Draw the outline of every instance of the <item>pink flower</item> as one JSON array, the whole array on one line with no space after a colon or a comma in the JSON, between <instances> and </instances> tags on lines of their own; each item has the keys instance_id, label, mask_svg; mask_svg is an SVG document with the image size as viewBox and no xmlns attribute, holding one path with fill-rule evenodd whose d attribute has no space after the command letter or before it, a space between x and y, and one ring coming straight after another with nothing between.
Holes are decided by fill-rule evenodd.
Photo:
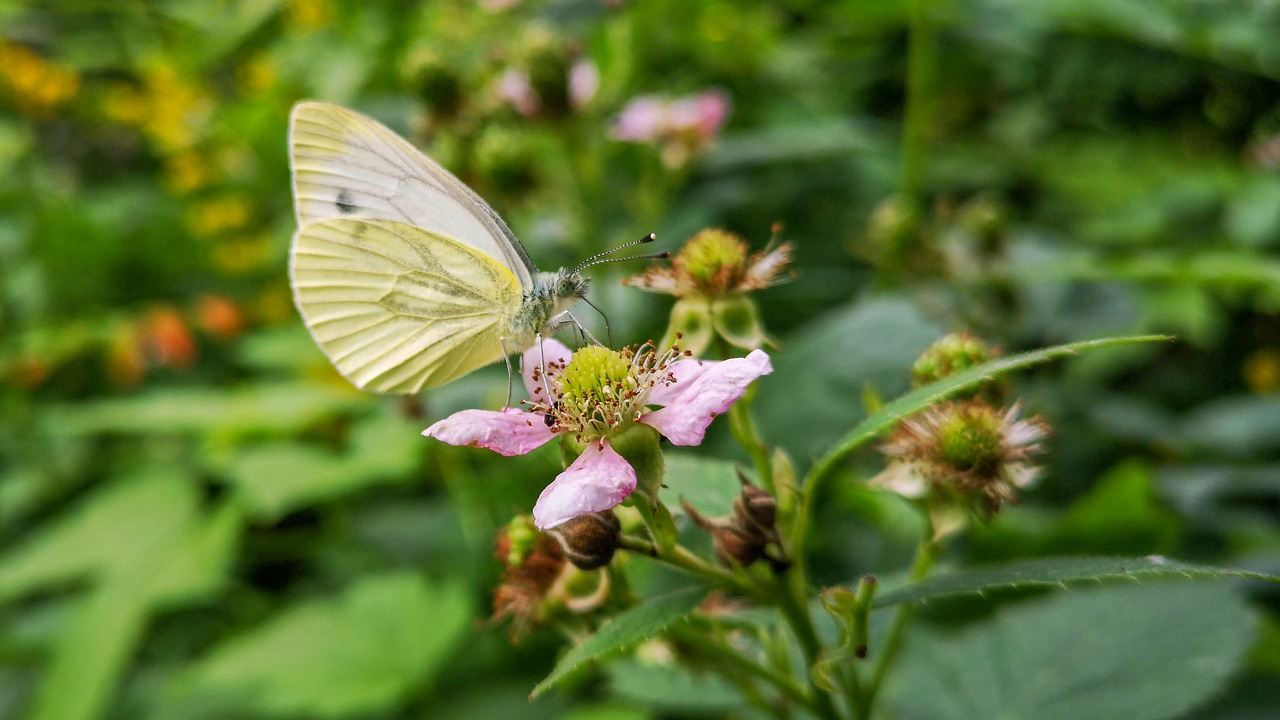
<instances>
[{"instance_id":1,"label":"pink flower","mask_svg":"<svg viewBox=\"0 0 1280 720\"><path fill-rule=\"evenodd\" d=\"M497 88L499 96L513 107L517 112L526 117L531 117L537 115L541 109L541 101L530 80L528 74L521 70L513 69L507 69L499 79Z\"/></svg>"},{"instance_id":2,"label":"pink flower","mask_svg":"<svg viewBox=\"0 0 1280 720\"><path fill-rule=\"evenodd\" d=\"M611 133L612 137L620 141L660 145L664 161L670 166L680 166L691 156L702 150L715 139L728 117L730 102L728 95L718 90L709 90L698 94L672 99L651 95L635 97L618 115Z\"/></svg>"},{"instance_id":3,"label":"pink flower","mask_svg":"<svg viewBox=\"0 0 1280 720\"><path fill-rule=\"evenodd\" d=\"M618 352L594 345L573 353L559 341L545 340L522 356L522 375L531 399L525 403L528 410L506 409L500 411L464 410L438 422L422 433L454 445L483 447L507 456L525 454L561 435L571 435L586 446L581 455L542 492L533 510L536 526L544 531L578 516L612 508L627 498L637 486L636 470L610 445L610 439L639 424L650 426L676 446L699 445L711 421L740 399L752 381L773 371L767 354L757 349L745 357L711 363L693 359L674 349L660 355L649 346Z\"/></svg>"},{"instance_id":4,"label":"pink flower","mask_svg":"<svg viewBox=\"0 0 1280 720\"><path fill-rule=\"evenodd\" d=\"M570 69L568 85L570 101L575 108L581 108L588 104L598 91L600 80L598 68L594 63L586 59L579 59L573 63Z\"/></svg>"}]
</instances>

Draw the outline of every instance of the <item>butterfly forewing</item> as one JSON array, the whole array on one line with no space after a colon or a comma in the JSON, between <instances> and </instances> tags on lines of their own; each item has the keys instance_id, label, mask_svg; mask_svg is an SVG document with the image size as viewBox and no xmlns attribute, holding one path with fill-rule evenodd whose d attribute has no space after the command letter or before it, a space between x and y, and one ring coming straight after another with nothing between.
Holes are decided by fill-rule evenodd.
<instances>
[{"instance_id":1,"label":"butterfly forewing","mask_svg":"<svg viewBox=\"0 0 1280 720\"><path fill-rule=\"evenodd\" d=\"M521 288L516 276L486 253L448 237L403 222L365 218L334 218L306 224L295 234L291 256L291 274L296 302L315 340L343 375L359 387L382 392L412 392L443 384L503 357L502 326L520 304Z\"/></svg>"},{"instance_id":2,"label":"butterfly forewing","mask_svg":"<svg viewBox=\"0 0 1280 720\"><path fill-rule=\"evenodd\" d=\"M386 127L362 114L331 104L308 102L296 105L291 118L290 147L295 209L300 228L331 218L369 218L391 220L412 225L454 239L485 254L511 271L524 289L529 287L536 270L521 245L498 215L458 179Z\"/></svg>"}]
</instances>

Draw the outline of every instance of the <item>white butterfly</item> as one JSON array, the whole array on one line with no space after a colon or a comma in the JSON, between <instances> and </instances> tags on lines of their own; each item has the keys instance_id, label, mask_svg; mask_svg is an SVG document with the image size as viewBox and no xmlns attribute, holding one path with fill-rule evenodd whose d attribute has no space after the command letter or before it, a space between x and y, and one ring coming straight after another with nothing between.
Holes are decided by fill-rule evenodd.
<instances>
[{"instance_id":1,"label":"white butterfly","mask_svg":"<svg viewBox=\"0 0 1280 720\"><path fill-rule=\"evenodd\" d=\"M299 227L292 241L290 268L294 299L312 335L342 375L361 388L382 392L410 393L443 384L532 345L539 334L550 335L568 316L569 305L583 296L588 282L577 269L539 272L515 236L495 211L458 179L385 126L362 114L330 104L306 102L296 105L291 115L290 154L295 209Z\"/></svg>"}]
</instances>

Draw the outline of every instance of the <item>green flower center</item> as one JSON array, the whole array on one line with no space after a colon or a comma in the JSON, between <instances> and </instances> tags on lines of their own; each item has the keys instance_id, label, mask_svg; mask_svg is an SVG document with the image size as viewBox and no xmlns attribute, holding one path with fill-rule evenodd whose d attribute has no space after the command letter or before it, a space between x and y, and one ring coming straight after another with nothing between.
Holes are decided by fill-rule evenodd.
<instances>
[{"instance_id":1,"label":"green flower center","mask_svg":"<svg viewBox=\"0 0 1280 720\"><path fill-rule=\"evenodd\" d=\"M634 381L630 376L630 364L620 353L600 346L590 346L577 351L563 371L556 379L561 395L560 402L575 405L613 400L634 387Z\"/></svg>"},{"instance_id":2,"label":"green flower center","mask_svg":"<svg viewBox=\"0 0 1280 720\"><path fill-rule=\"evenodd\" d=\"M938 438L941 459L950 467L961 472L970 472L985 476L995 474L1004 456L1001 427L1001 417L988 407L968 407L960 410L942 426Z\"/></svg>"},{"instance_id":3,"label":"green flower center","mask_svg":"<svg viewBox=\"0 0 1280 720\"><path fill-rule=\"evenodd\" d=\"M704 230L688 241L677 257L679 265L687 275L700 285L713 286L718 292L727 289L744 272L749 249L744 242L732 234L721 230Z\"/></svg>"}]
</instances>

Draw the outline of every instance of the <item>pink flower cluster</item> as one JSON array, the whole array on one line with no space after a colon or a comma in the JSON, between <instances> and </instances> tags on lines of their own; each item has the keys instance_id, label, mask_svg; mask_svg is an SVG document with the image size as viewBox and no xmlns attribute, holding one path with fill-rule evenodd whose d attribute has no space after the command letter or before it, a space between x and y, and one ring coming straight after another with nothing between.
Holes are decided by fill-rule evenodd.
<instances>
[{"instance_id":1,"label":"pink flower cluster","mask_svg":"<svg viewBox=\"0 0 1280 720\"><path fill-rule=\"evenodd\" d=\"M549 529L578 516L611 508L625 500L637 486L636 470L610 445L609 438L639 423L652 427L675 446L699 445L711 421L741 398L752 381L773 371L768 356L758 349L745 357L716 362L687 359L673 351L661 356L651 351L632 355L626 393L608 393L608 400L584 407L563 401L559 378L574 354L559 341L547 340L524 353L521 365L523 378L531 398L527 410L507 408L500 411L464 410L433 424L422 433L453 445L483 447L508 456L525 454L566 433L587 444L581 455L542 492L532 512L538 529Z\"/></svg>"},{"instance_id":2,"label":"pink flower cluster","mask_svg":"<svg viewBox=\"0 0 1280 720\"><path fill-rule=\"evenodd\" d=\"M709 90L698 94L672 99L651 95L637 97L630 101L616 118L611 134L615 140L657 145L662 148L664 162L673 167L684 164L691 156L701 151L714 140L727 120L731 104L728 94L718 90Z\"/></svg>"}]
</instances>

